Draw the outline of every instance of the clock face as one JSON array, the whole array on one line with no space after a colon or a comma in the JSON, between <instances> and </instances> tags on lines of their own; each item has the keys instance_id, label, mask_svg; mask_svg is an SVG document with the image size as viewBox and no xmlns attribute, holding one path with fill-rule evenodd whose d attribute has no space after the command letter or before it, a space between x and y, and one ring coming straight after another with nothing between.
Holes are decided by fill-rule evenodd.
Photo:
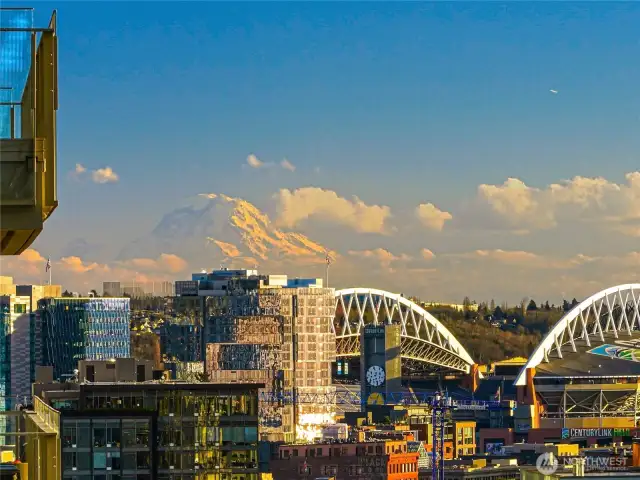
<instances>
[{"instance_id":1,"label":"clock face","mask_svg":"<svg viewBox=\"0 0 640 480\"><path fill-rule=\"evenodd\" d=\"M370 366L366 373L366 379L370 386L379 386L383 384L385 380L385 373L383 368L379 366Z\"/></svg>"}]
</instances>

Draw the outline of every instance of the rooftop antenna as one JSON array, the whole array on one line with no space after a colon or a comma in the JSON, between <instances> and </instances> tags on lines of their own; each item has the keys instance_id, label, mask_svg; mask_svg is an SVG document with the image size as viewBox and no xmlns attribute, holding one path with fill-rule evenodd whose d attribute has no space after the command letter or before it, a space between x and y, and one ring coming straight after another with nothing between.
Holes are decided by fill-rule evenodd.
<instances>
[{"instance_id":1,"label":"rooftop antenna","mask_svg":"<svg viewBox=\"0 0 640 480\"><path fill-rule=\"evenodd\" d=\"M325 288L328 288L329 286L329 271L332 260L330 256L328 249L326 252L326 259L325 257L326 263L326 283Z\"/></svg>"}]
</instances>

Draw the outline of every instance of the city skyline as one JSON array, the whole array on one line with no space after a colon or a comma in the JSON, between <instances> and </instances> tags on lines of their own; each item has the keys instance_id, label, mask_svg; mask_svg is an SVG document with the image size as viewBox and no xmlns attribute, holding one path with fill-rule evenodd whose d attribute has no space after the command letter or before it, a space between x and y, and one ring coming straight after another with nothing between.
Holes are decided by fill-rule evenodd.
<instances>
[{"instance_id":1,"label":"city skyline","mask_svg":"<svg viewBox=\"0 0 640 480\"><path fill-rule=\"evenodd\" d=\"M325 277L325 250L331 251L330 286L382 288L429 300L460 302L465 294L477 301L580 298L613 284L638 282L640 222L639 113L635 92L640 69L632 60L640 48L640 38L633 26L640 18L639 5L517 4L272 4L193 4L184 9L172 5L64 3L58 7L60 37L59 184L60 205L31 249L18 258L1 258L1 273L24 283L47 281L46 258L52 258L53 280L71 290L100 290L103 281L185 280L193 272L225 265L306 277ZM41 14L49 12L48 4L37 6Z\"/></svg>"}]
</instances>

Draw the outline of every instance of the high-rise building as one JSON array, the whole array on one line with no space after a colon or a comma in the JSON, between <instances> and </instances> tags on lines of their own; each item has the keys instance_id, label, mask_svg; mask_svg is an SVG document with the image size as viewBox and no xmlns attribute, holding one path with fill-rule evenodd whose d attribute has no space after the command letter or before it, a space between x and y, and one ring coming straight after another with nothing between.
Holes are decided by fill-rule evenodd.
<instances>
[{"instance_id":1,"label":"high-rise building","mask_svg":"<svg viewBox=\"0 0 640 480\"><path fill-rule=\"evenodd\" d=\"M103 297L121 297L122 295L121 285L120 282L103 282Z\"/></svg>"},{"instance_id":2,"label":"high-rise building","mask_svg":"<svg viewBox=\"0 0 640 480\"><path fill-rule=\"evenodd\" d=\"M36 322L42 336L42 365L52 365L55 379L61 379L72 375L80 360L105 360L130 356L130 306L128 298L65 298L46 298L39 301Z\"/></svg>"},{"instance_id":3,"label":"high-rise building","mask_svg":"<svg viewBox=\"0 0 640 480\"><path fill-rule=\"evenodd\" d=\"M34 319L31 313L30 297L11 295L9 296L0 296L0 397L8 397L26 400L31 394L31 386L35 373L36 356L34 345Z\"/></svg>"},{"instance_id":4,"label":"high-rise building","mask_svg":"<svg viewBox=\"0 0 640 480\"><path fill-rule=\"evenodd\" d=\"M200 362L203 360L201 351L202 343L201 329L200 324L175 318L167 318L164 323L157 328L155 332L159 338L162 357L163 361L178 362Z\"/></svg>"},{"instance_id":5,"label":"high-rise building","mask_svg":"<svg viewBox=\"0 0 640 480\"><path fill-rule=\"evenodd\" d=\"M0 295L16 295L16 287L13 280L13 277L9 276L0 276Z\"/></svg>"},{"instance_id":6,"label":"high-rise building","mask_svg":"<svg viewBox=\"0 0 640 480\"><path fill-rule=\"evenodd\" d=\"M27 404L31 395L31 384L35 376L36 358L34 344L34 318L31 313L30 298L13 295L0 296L0 412L15 409L17 404ZM0 432L8 432L14 428L11 418L3 415L0 419ZM0 444L5 444L5 437L0 437Z\"/></svg>"},{"instance_id":7,"label":"high-rise building","mask_svg":"<svg viewBox=\"0 0 640 480\"><path fill-rule=\"evenodd\" d=\"M205 355L205 371L211 382L260 382L266 385L263 398L281 399L281 403L264 400L260 405L261 439L275 441L293 441L297 438L315 436L321 425L335 421L335 406L326 401L296 404L294 399L307 394L326 399L335 391L331 381L331 365L335 357L335 337L331 332L334 304L334 290L322 287L322 279L288 279L286 275L260 275L254 270L218 270L211 273L194 274L191 281L176 282L176 291L184 298L201 298L203 338L203 351Z\"/></svg>"},{"instance_id":8,"label":"high-rise building","mask_svg":"<svg viewBox=\"0 0 640 480\"><path fill-rule=\"evenodd\" d=\"M20 296L28 296L31 300L31 311L36 313L39 300L50 297L53 298L61 297L62 291L62 286L53 284L54 285L16 285L16 294Z\"/></svg>"}]
</instances>

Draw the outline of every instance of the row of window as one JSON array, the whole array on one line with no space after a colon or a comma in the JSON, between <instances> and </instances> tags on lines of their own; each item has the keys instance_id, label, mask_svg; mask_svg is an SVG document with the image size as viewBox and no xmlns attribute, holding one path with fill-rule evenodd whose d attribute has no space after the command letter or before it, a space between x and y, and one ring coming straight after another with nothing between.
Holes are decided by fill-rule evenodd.
<instances>
[{"instance_id":1,"label":"row of window","mask_svg":"<svg viewBox=\"0 0 640 480\"><path fill-rule=\"evenodd\" d=\"M121 426L118 420L104 422L94 421L92 426L86 421L70 424L66 421L63 428L62 445L64 449L78 449L101 448L111 449L146 448L150 445L149 440L149 424L142 422L130 422L124 421ZM173 421L160 422L158 426L158 447L211 447L217 445L248 445L252 446L256 444L258 437L257 427L196 427L192 425L186 425Z\"/></svg>"},{"instance_id":2,"label":"row of window","mask_svg":"<svg viewBox=\"0 0 640 480\"><path fill-rule=\"evenodd\" d=\"M244 474L232 473L206 473L206 477L200 474L168 473L162 472L157 475L157 480L258 480L258 473ZM119 473L87 474L82 474L68 473L64 475L63 480L151 480L151 473L123 474Z\"/></svg>"},{"instance_id":3,"label":"row of window","mask_svg":"<svg viewBox=\"0 0 640 480\"><path fill-rule=\"evenodd\" d=\"M417 463L391 463L388 467L388 473L406 473L417 472L418 468Z\"/></svg>"},{"instance_id":4,"label":"row of window","mask_svg":"<svg viewBox=\"0 0 640 480\"><path fill-rule=\"evenodd\" d=\"M236 450L215 455L206 455L201 452L194 453L181 451L177 452L167 451L158 453L158 469L197 470L209 470L238 468L249 469L257 469L257 452L253 450ZM91 454L76 452L63 452L63 471L81 471L102 470L117 471L131 471L144 470L146 474L151 467L151 457L150 452L131 452L123 453L117 452L95 452Z\"/></svg>"}]
</instances>

